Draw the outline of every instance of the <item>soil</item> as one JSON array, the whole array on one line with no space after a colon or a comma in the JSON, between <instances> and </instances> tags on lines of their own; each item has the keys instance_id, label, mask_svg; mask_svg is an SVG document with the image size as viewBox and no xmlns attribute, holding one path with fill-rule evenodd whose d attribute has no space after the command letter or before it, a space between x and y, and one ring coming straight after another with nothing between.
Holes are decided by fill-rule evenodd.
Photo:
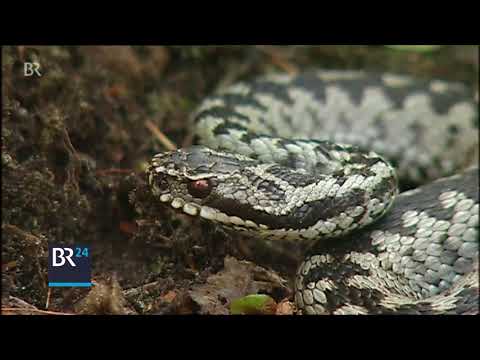
<instances>
[{"instance_id":1,"label":"soil","mask_svg":"<svg viewBox=\"0 0 480 360\"><path fill-rule=\"evenodd\" d=\"M152 198L145 183L144 171L152 155L166 150L158 131L178 147L187 146L192 140L187 120L190 113L205 96L224 86L270 72L295 72L310 68L360 69L393 72L462 82L478 88L478 46L444 46L430 52L403 51L382 46L331 46L9 46L2 49L2 314L228 314L231 301L250 294L267 294L279 305L274 314L294 314L292 302L292 278L300 255L295 252L272 252L255 241L232 235L195 219L173 213ZM75 245L84 244L91 246L93 288L48 288L47 257L49 244ZM24 76L25 62L38 62L40 75Z\"/></svg>"}]
</instances>

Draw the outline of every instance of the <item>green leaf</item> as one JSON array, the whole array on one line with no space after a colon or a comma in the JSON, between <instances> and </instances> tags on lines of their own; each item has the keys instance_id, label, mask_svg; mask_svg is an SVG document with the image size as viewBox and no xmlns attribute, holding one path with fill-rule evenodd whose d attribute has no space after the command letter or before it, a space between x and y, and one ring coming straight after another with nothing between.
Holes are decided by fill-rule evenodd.
<instances>
[{"instance_id":1,"label":"green leaf","mask_svg":"<svg viewBox=\"0 0 480 360\"><path fill-rule=\"evenodd\" d=\"M445 45L385 45L385 47L391 48L391 49L403 51L418 52L432 52L444 46Z\"/></svg>"},{"instance_id":2,"label":"green leaf","mask_svg":"<svg viewBox=\"0 0 480 360\"><path fill-rule=\"evenodd\" d=\"M265 314L274 314L276 307L276 303L270 296L262 294L255 294L253 295L248 295L241 298L235 300L231 302L230 307L230 313L234 315L242 315Z\"/></svg>"}]
</instances>

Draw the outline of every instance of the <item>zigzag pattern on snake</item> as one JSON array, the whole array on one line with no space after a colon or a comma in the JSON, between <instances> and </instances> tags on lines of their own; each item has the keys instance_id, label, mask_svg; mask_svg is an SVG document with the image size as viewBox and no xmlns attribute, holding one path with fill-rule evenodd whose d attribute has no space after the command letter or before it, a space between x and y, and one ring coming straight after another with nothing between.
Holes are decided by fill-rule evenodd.
<instances>
[{"instance_id":1,"label":"zigzag pattern on snake","mask_svg":"<svg viewBox=\"0 0 480 360\"><path fill-rule=\"evenodd\" d=\"M272 243L285 241L311 245L310 253L298 269L295 284L295 303L302 314L411 314L478 313L478 168L464 169L478 161L478 111L471 92L463 85L438 81L416 80L406 76L348 71L312 71L297 75L269 75L248 83L235 84L204 100L191 117L197 146L155 155L147 172L151 190L158 199L187 214L197 216Z\"/></svg>"}]
</instances>

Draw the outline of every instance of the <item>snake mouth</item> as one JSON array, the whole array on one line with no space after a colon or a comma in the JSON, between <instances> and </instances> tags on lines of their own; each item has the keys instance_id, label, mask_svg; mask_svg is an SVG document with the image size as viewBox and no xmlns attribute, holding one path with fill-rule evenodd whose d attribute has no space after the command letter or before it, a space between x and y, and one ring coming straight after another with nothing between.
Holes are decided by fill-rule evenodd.
<instances>
[{"instance_id":1,"label":"snake mouth","mask_svg":"<svg viewBox=\"0 0 480 360\"><path fill-rule=\"evenodd\" d=\"M244 230L260 228L267 229L266 225L258 225L250 220L244 220L237 216L230 216L218 210L208 206L186 201L181 198L172 196L170 193L160 194L159 199L162 203L169 204L174 209L182 212L188 215L196 217L200 216L203 219L216 222L226 226L232 227L238 230Z\"/></svg>"}]
</instances>

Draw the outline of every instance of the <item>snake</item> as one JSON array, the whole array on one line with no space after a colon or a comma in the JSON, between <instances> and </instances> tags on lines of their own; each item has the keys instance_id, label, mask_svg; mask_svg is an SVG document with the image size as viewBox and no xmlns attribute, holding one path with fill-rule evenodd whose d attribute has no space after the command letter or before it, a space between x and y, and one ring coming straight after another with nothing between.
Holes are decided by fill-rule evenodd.
<instances>
[{"instance_id":1,"label":"snake","mask_svg":"<svg viewBox=\"0 0 480 360\"><path fill-rule=\"evenodd\" d=\"M415 78L410 75L351 70L323 70L314 69L295 74L273 73L229 85L209 95L195 108L189 119L194 145L154 155L146 171L149 188L155 199L179 212L198 217L227 229L274 245L288 243L308 248L295 275L293 297L298 314L478 314L478 210L479 206L478 173L478 109L473 90L463 83L434 79Z\"/></svg>"}]
</instances>

